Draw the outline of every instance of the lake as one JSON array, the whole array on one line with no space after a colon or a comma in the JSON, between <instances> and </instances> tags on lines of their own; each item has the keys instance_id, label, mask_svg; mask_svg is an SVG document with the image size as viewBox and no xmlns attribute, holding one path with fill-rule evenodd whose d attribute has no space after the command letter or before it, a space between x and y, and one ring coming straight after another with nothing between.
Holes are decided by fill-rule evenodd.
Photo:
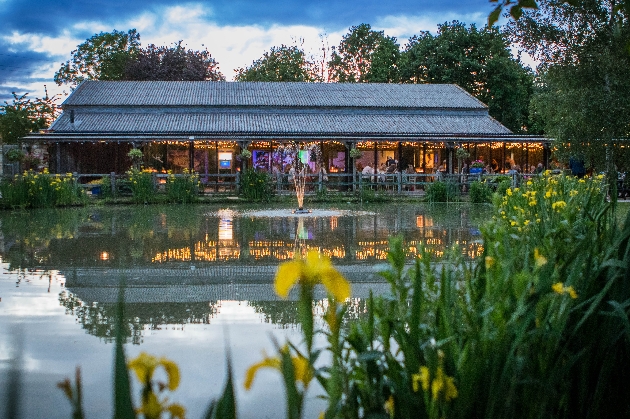
<instances>
[{"instance_id":1,"label":"lake","mask_svg":"<svg viewBox=\"0 0 630 419\"><path fill-rule=\"evenodd\" d=\"M101 207L0 213L0 377L4 387L16 352L19 356L21 368L21 410L23 418L69 418L70 406L55 383L74 375L75 366L82 367L85 413L88 418L111 417L113 344L115 308L120 286L124 283L127 354L131 359L143 351L175 361L181 367L181 387L169 398L186 406L190 418L201 417L211 399L219 394L224 384L227 345L233 356L239 418L283 417L284 413L284 390L278 372L261 370L250 392L242 390L246 367L275 351L272 339L300 341L294 294L285 302L273 293L273 277L278 264L308 250L316 249L327 255L353 285L348 320L362 316L370 289L377 294L388 293L389 286L377 273L377 266L385 262L389 236L401 234L410 260L424 250L437 257L456 244L464 257L472 259L482 252L479 224L489 217L491 207L464 205L389 204L370 207L346 204L332 207L315 208L311 214L297 216L285 209L235 206L155 206ZM316 417L326 404L315 397L319 390L313 385L307 401L307 417ZM325 303L325 291L318 290L315 310Z\"/></svg>"}]
</instances>

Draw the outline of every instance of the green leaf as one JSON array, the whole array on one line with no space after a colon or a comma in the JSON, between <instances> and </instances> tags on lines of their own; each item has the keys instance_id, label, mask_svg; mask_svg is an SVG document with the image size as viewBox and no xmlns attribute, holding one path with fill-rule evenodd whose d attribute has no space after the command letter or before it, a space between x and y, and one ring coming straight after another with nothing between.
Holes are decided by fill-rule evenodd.
<instances>
[{"instance_id":1,"label":"green leaf","mask_svg":"<svg viewBox=\"0 0 630 419\"><path fill-rule=\"evenodd\" d=\"M502 10L502 5L499 5L489 14L488 19L488 26L492 26L497 22Z\"/></svg>"},{"instance_id":2,"label":"green leaf","mask_svg":"<svg viewBox=\"0 0 630 419\"><path fill-rule=\"evenodd\" d=\"M514 5L510 10L510 15L516 20L518 20L522 15L522 6L518 5Z\"/></svg>"},{"instance_id":3,"label":"green leaf","mask_svg":"<svg viewBox=\"0 0 630 419\"><path fill-rule=\"evenodd\" d=\"M237 417L236 402L233 381L233 373L231 361L231 357L228 352L227 359L227 381L223 391L219 399L212 401L205 416L205 419L236 419Z\"/></svg>"},{"instance_id":4,"label":"green leaf","mask_svg":"<svg viewBox=\"0 0 630 419\"><path fill-rule=\"evenodd\" d=\"M133 407L131 395L131 389L125 354L123 344L124 339L123 335L124 309L124 301L125 281L121 278L121 285L119 289L119 294L117 306L116 335L115 351L114 370L114 419L135 419L135 413Z\"/></svg>"}]
</instances>

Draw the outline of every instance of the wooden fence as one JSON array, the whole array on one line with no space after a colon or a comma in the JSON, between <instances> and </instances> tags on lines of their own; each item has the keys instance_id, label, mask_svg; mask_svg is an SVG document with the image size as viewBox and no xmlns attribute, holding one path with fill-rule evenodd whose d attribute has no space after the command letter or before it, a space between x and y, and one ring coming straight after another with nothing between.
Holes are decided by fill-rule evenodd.
<instances>
[{"instance_id":1,"label":"wooden fence","mask_svg":"<svg viewBox=\"0 0 630 419\"><path fill-rule=\"evenodd\" d=\"M335 192L352 194L369 189L381 194L400 195L423 195L427 186L438 180L455 184L459 189L461 193L467 193L472 182L484 179L489 182L497 182L499 178L509 178L514 186L518 185L524 176L519 174L510 175L500 174L484 175L458 174L418 174L392 173L368 175L360 174L330 173L325 176L318 174L307 175L306 180L305 195L315 195L319 192ZM81 174L73 173L79 184L90 194L97 196L102 194L102 181L107 183L113 195L129 195L130 191L124 182L126 175L106 174ZM200 194L207 195L214 195L237 196L239 192L239 173L233 174L211 174L199 176L201 185ZM276 194L281 195L295 193L293 183L286 174L271 178ZM154 188L159 192L165 189L168 174L153 173ZM184 175L173 175L177 177Z\"/></svg>"}]
</instances>

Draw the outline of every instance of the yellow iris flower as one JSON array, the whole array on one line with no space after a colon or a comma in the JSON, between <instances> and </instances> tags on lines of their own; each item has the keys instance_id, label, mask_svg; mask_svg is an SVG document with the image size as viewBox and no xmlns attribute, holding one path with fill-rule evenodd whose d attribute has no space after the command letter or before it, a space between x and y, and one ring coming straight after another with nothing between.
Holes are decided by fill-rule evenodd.
<instances>
[{"instance_id":1,"label":"yellow iris flower","mask_svg":"<svg viewBox=\"0 0 630 419\"><path fill-rule=\"evenodd\" d=\"M338 300L343 301L350 297L350 283L335 269L327 256L321 254L317 251L308 251L306 257L283 263L279 267L275 279L275 290L278 295L283 298L287 298L290 291L293 286L298 283L313 285L320 283Z\"/></svg>"},{"instance_id":2,"label":"yellow iris flower","mask_svg":"<svg viewBox=\"0 0 630 419\"><path fill-rule=\"evenodd\" d=\"M280 357L269 357L265 355L263 360L253 365L247 370L244 385L245 389L249 390L253 383L254 378L259 369L264 368L271 368L282 372L282 366ZM301 381L305 388L308 387L313 375L312 370L307 359L301 356L294 356L292 359L296 380ZM288 351L288 347L284 346L280 351Z\"/></svg>"},{"instance_id":3,"label":"yellow iris flower","mask_svg":"<svg viewBox=\"0 0 630 419\"><path fill-rule=\"evenodd\" d=\"M446 402L458 397L458 391L454 383L454 378L445 374L442 367L438 367L434 378L431 380L430 372L428 367L421 366L418 374L412 374L412 384L414 392L419 391L421 383L423 391L427 391L431 386L431 392L433 400L438 400L440 394L442 394Z\"/></svg>"},{"instance_id":4,"label":"yellow iris flower","mask_svg":"<svg viewBox=\"0 0 630 419\"><path fill-rule=\"evenodd\" d=\"M180 380L180 375L178 366L174 362L164 358L157 358L142 351L137 358L129 362L128 367L135 372L138 379L143 385L147 385L151 380L154 372L157 367L161 366L165 369L167 376L167 386L169 390L173 391L179 386Z\"/></svg>"}]
</instances>

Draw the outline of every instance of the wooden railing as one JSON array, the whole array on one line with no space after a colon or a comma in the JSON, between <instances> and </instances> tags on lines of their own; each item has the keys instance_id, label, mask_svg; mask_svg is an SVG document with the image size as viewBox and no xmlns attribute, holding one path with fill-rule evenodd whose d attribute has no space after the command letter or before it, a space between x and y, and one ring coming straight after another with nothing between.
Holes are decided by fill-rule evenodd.
<instances>
[{"instance_id":1,"label":"wooden railing","mask_svg":"<svg viewBox=\"0 0 630 419\"><path fill-rule=\"evenodd\" d=\"M512 175L498 174L485 175L457 174L388 173L382 174L360 174L330 173L325 176L318 174L307 175L305 195L314 195L322 191L353 193L366 189L370 189L382 194L401 195L423 195L426 187L437 180L454 183L462 193L467 193L472 182L483 179L490 182L499 177L509 176L513 186L518 185L522 179L532 175L516 174ZM199 194L208 195L216 195L237 196L239 191L239 173L232 174L206 174L199 175L201 185ZM93 181L105 179L114 195L126 195L131 194L124 182L126 175L106 174L81 174L73 173L79 185L95 196L101 195L101 184ZM272 178L275 192L280 195L295 193L293 183L285 173ZM165 189L167 174L153 173L155 189L159 192ZM177 177L185 175L173 175Z\"/></svg>"}]
</instances>

